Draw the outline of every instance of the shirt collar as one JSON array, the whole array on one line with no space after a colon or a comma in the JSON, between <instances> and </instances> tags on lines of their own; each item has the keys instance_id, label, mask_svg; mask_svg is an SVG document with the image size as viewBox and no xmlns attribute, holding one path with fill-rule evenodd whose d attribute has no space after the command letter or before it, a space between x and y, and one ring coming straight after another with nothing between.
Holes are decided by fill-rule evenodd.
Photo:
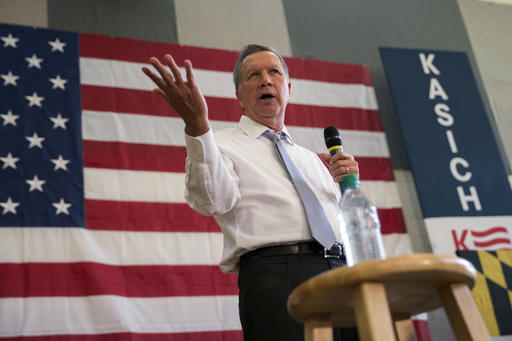
<instances>
[{"instance_id":1,"label":"shirt collar","mask_svg":"<svg viewBox=\"0 0 512 341\"><path fill-rule=\"evenodd\" d=\"M256 139L267 130L271 129L266 126L261 124L244 115L242 115L240 120L239 125L243 132L252 139ZM283 126L282 132L288 137L284 140L293 145L294 143L286 127L287 126Z\"/></svg>"}]
</instances>

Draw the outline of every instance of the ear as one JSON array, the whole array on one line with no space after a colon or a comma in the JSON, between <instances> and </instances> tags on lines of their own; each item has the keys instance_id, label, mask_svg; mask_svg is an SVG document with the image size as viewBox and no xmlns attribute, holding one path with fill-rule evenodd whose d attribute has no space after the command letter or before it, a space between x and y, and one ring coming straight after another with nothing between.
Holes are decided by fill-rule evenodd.
<instances>
[{"instance_id":1,"label":"ear","mask_svg":"<svg viewBox=\"0 0 512 341\"><path fill-rule=\"evenodd\" d=\"M243 102L240 92L237 90L236 89L235 93L240 106L242 109L243 111L244 109Z\"/></svg>"}]
</instances>

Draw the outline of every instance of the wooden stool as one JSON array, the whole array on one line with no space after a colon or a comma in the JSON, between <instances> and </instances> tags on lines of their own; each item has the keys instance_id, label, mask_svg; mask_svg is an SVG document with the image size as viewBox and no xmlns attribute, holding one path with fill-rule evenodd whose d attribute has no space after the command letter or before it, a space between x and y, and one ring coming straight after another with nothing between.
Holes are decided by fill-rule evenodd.
<instances>
[{"instance_id":1,"label":"wooden stool","mask_svg":"<svg viewBox=\"0 0 512 341\"><path fill-rule=\"evenodd\" d=\"M444 307L455 334L458 340L491 340L488 332L473 300L470 290L475 282L476 271L468 261L456 257L430 254L415 254L379 260L373 260L360 263L352 267L344 267L331 270L318 275L299 285L288 297L288 311L294 319L304 323L306 341L332 341L332 327L344 327L357 326L361 340L404 340L405 334L415 337L410 316Z\"/></svg>"}]
</instances>

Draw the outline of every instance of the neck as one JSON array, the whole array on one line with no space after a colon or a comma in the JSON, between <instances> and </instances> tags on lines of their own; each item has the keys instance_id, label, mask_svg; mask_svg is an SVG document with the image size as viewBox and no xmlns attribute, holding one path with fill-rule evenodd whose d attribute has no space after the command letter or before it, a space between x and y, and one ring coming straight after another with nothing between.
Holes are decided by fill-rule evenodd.
<instances>
[{"instance_id":1,"label":"neck","mask_svg":"<svg viewBox=\"0 0 512 341\"><path fill-rule=\"evenodd\" d=\"M259 117L253 117L249 115L246 115L254 121L267 127L275 131L276 132L278 132L282 130L284 126L284 118L280 117L263 118Z\"/></svg>"}]
</instances>

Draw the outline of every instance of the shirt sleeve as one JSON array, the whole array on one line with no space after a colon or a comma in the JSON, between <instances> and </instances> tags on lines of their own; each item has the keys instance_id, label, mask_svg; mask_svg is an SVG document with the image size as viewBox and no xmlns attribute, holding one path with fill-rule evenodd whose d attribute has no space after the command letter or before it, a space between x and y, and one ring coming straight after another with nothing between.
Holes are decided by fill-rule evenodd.
<instances>
[{"instance_id":1,"label":"shirt sleeve","mask_svg":"<svg viewBox=\"0 0 512 341\"><path fill-rule=\"evenodd\" d=\"M185 184L185 199L189 206L196 211L204 215L217 215L226 213L233 208L240 198L240 192L238 186L238 177L236 174L234 164L229 158L222 154L218 147L212 129L200 136L196 137L185 135L187 153L187 157L185 167L186 171Z\"/></svg>"}]
</instances>

